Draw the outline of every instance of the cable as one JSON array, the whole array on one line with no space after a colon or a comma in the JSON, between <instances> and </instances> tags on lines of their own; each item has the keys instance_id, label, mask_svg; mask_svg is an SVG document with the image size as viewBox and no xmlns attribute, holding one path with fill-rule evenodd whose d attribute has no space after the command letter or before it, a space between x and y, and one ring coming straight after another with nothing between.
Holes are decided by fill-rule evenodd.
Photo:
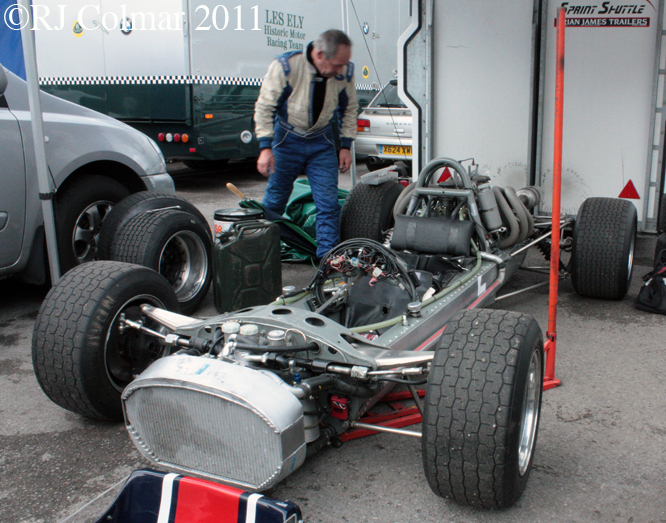
<instances>
[{"instance_id":1,"label":"cable","mask_svg":"<svg viewBox=\"0 0 666 523\"><path fill-rule=\"evenodd\" d=\"M399 384L414 385L420 385L427 384L427 379L419 380L418 381L406 379L386 377L383 377L378 380L382 381L386 381Z\"/></svg>"},{"instance_id":2,"label":"cable","mask_svg":"<svg viewBox=\"0 0 666 523\"><path fill-rule=\"evenodd\" d=\"M372 276L369 283L371 286L380 281L394 283L404 290L409 296L411 301L419 300L414 282L405 263L392 251L376 241L367 239L352 239L343 242L329 252L322 261L318 270L308 288L311 289L319 306L326 302L324 291L324 286L336 278L331 278L332 275L340 275L345 281L362 276Z\"/></svg>"}]
</instances>

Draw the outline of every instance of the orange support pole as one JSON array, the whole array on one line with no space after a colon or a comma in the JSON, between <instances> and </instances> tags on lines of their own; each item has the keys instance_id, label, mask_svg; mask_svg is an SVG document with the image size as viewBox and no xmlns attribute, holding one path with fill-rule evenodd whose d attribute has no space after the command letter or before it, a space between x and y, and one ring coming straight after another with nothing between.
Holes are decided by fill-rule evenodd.
<instances>
[{"instance_id":1,"label":"orange support pole","mask_svg":"<svg viewBox=\"0 0 666 523\"><path fill-rule=\"evenodd\" d=\"M544 380L544 390L556 387L562 383L555 378L556 345L557 341L556 327L560 255L560 221L562 156L563 112L564 76L565 20L565 8L560 8L558 11L557 28L555 110L554 151L552 210L552 226L550 268L549 309L548 328L544 348L546 352L546 364Z\"/></svg>"}]
</instances>

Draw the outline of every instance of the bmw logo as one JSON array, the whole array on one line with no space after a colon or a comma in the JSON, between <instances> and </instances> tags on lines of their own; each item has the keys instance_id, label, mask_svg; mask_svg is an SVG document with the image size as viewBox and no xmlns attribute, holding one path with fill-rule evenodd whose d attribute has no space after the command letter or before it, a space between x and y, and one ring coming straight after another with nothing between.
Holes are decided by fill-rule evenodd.
<instances>
[{"instance_id":1,"label":"bmw logo","mask_svg":"<svg viewBox=\"0 0 666 523\"><path fill-rule=\"evenodd\" d=\"M120 23L120 29L122 33L127 35L128 33L129 35L132 30L132 23L131 18L127 17L123 19L122 19Z\"/></svg>"},{"instance_id":2,"label":"bmw logo","mask_svg":"<svg viewBox=\"0 0 666 523\"><path fill-rule=\"evenodd\" d=\"M363 25L363 32L364 34L368 34L369 30L369 24L366 22L364 22Z\"/></svg>"}]
</instances>

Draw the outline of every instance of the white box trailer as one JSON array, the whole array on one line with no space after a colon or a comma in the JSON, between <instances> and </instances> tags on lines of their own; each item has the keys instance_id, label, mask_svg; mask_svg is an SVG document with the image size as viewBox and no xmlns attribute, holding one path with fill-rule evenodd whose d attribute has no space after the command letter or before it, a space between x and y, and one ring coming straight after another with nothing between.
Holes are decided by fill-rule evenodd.
<instances>
[{"instance_id":1,"label":"white box trailer","mask_svg":"<svg viewBox=\"0 0 666 523\"><path fill-rule=\"evenodd\" d=\"M35 0L34 7L37 19L36 43L40 82L44 90L119 119L144 132L157 141L167 158L186 160L226 160L230 158L256 156L258 152L252 120L254 106L263 77L271 60L281 53L304 49L319 33L332 28L346 30L354 43L352 60L356 67L356 78L360 102L367 104L377 90L396 75L395 42L409 22L409 0L238 0L231 2L216 0L73 0L60 7L46 0Z\"/></svg>"},{"instance_id":2,"label":"white box trailer","mask_svg":"<svg viewBox=\"0 0 666 523\"><path fill-rule=\"evenodd\" d=\"M589 0L551 1L546 0L489 2L482 0L411 0L413 14L411 25L399 41L399 78L406 100L417 117L414 124L415 166L441 155L461 160L473 156L499 185L540 184L545 190L544 211L549 211L553 158L555 39L557 8L566 7L566 35L562 210L573 215L587 196L629 197L637 206L641 230L655 230L660 196L663 192L664 121L662 115L666 53L662 52L663 0Z\"/></svg>"}]
</instances>

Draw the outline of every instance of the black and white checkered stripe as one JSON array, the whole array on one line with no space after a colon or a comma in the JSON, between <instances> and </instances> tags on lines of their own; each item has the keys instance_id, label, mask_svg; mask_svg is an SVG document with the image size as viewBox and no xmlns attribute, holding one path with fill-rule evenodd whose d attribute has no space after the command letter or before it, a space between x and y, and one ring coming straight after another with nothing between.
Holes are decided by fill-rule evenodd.
<instances>
[{"instance_id":1,"label":"black and white checkered stripe","mask_svg":"<svg viewBox=\"0 0 666 523\"><path fill-rule=\"evenodd\" d=\"M55 86L62 85L135 85L158 84L194 84L217 85L228 85L261 86L262 78L248 78L209 76L169 75L163 76L124 76L70 77L40 77L39 81L41 85Z\"/></svg>"},{"instance_id":2,"label":"black and white checkered stripe","mask_svg":"<svg viewBox=\"0 0 666 523\"><path fill-rule=\"evenodd\" d=\"M372 83L366 83L364 84L360 83L356 83L356 89L359 90L370 90L370 91L379 89L379 85Z\"/></svg>"},{"instance_id":3,"label":"black and white checkered stripe","mask_svg":"<svg viewBox=\"0 0 666 523\"><path fill-rule=\"evenodd\" d=\"M39 81L40 85L50 86L67 85L109 85L184 84L217 85L261 86L263 78L248 78L221 76L211 76L199 75L195 76L183 75L171 75L147 76L94 76L72 77L40 77ZM356 83L357 90L377 90L378 86L374 84L366 84Z\"/></svg>"},{"instance_id":4,"label":"black and white checkered stripe","mask_svg":"<svg viewBox=\"0 0 666 523\"><path fill-rule=\"evenodd\" d=\"M227 85L257 86L261 86L263 79L261 78L245 78L221 76L192 76L192 83L208 85L208 84Z\"/></svg>"}]
</instances>

